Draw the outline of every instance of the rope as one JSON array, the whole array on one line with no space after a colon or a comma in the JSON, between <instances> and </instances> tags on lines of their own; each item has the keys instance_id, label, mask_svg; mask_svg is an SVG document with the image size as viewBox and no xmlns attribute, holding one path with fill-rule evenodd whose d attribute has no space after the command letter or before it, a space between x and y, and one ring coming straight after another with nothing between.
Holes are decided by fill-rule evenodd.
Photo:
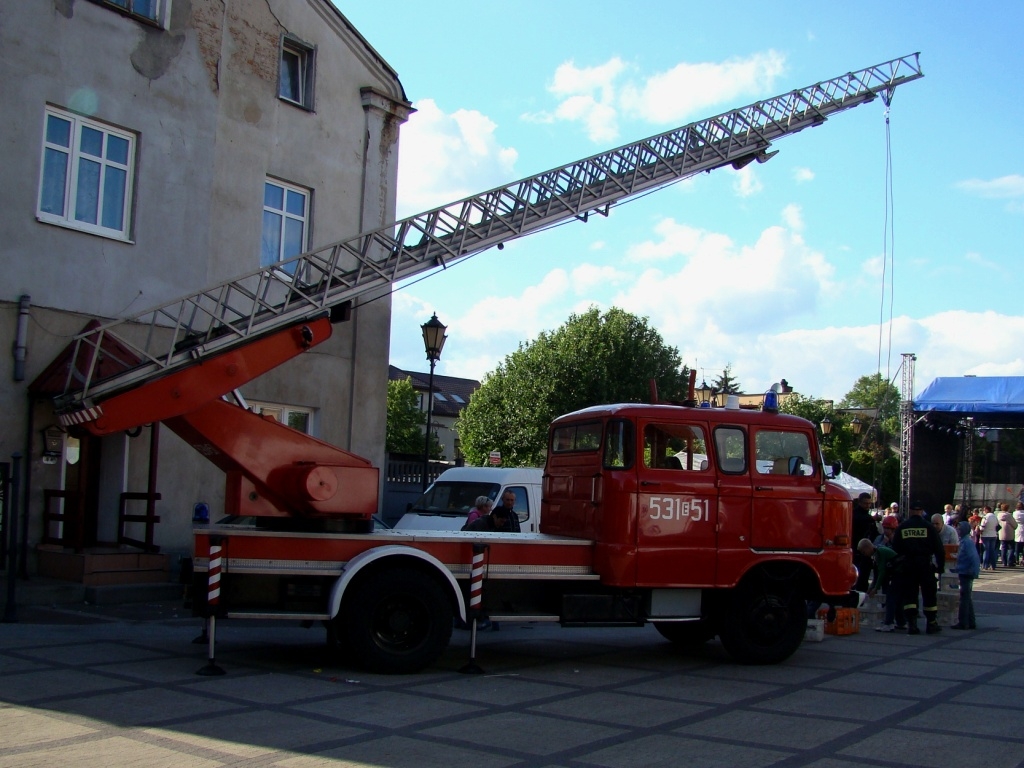
<instances>
[{"instance_id":1,"label":"rope","mask_svg":"<svg viewBox=\"0 0 1024 768\"><path fill-rule=\"evenodd\" d=\"M890 115L893 91L889 90L881 94L885 109L884 113L885 127L884 208L882 237L883 243L882 254L883 258L880 290L878 344L876 367L876 380L879 385L884 381L888 385L892 385L893 377L891 372L895 282L894 245L894 207L892 153ZM872 485L876 487L880 485L880 471L877 456L873 456L872 467ZM877 425L881 410L889 390L887 385L882 391L883 399L877 403L878 411L874 424ZM886 323L885 313L887 289L887 275L889 280L888 285L888 338L884 338ZM885 368L886 372L883 380L882 373L882 360L883 346L886 352ZM870 431L869 429L861 443L863 445Z\"/></svg>"}]
</instances>

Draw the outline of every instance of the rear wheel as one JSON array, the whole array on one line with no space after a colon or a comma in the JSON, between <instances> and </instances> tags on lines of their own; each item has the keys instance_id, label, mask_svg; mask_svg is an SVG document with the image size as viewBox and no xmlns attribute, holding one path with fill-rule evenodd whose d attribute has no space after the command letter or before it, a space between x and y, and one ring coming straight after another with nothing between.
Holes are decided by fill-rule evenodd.
<instances>
[{"instance_id":1,"label":"rear wheel","mask_svg":"<svg viewBox=\"0 0 1024 768\"><path fill-rule=\"evenodd\" d=\"M739 586L724 603L719 628L719 635L724 647L736 660L746 664L768 664L781 662L793 654L802 642L807 622L806 603L791 582L760 580Z\"/></svg>"},{"instance_id":2,"label":"rear wheel","mask_svg":"<svg viewBox=\"0 0 1024 768\"><path fill-rule=\"evenodd\" d=\"M432 664L443 652L449 642L452 630L453 611L447 595L437 580L416 569L400 568L367 574L350 587L335 623L335 629L347 651L358 664L372 671L387 673L409 673L418 671Z\"/></svg>"},{"instance_id":3,"label":"rear wheel","mask_svg":"<svg viewBox=\"0 0 1024 768\"><path fill-rule=\"evenodd\" d=\"M701 621L693 622L654 622L655 629L667 640L680 647L690 649L696 648L704 644L714 636L714 632L706 622Z\"/></svg>"}]
</instances>

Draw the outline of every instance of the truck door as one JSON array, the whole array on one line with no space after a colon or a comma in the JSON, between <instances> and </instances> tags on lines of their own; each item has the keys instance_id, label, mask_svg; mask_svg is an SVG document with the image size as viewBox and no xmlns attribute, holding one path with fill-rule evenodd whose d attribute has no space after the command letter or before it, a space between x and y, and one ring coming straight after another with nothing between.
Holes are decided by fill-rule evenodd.
<instances>
[{"instance_id":1,"label":"truck door","mask_svg":"<svg viewBox=\"0 0 1024 768\"><path fill-rule=\"evenodd\" d=\"M680 421L642 420L638 425L642 435L642 455L638 461L638 551L637 584L643 586L696 586L714 583L717 550L716 531L718 511L714 472L709 465L706 439L708 434L707 425L698 421Z\"/></svg>"},{"instance_id":2,"label":"truck door","mask_svg":"<svg viewBox=\"0 0 1024 768\"><path fill-rule=\"evenodd\" d=\"M717 474L719 515L717 532L718 536L717 585L734 586L750 563L752 489L747 429L734 425L715 426L713 433L715 467Z\"/></svg>"},{"instance_id":3,"label":"truck door","mask_svg":"<svg viewBox=\"0 0 1024 768\"><path fill-rule=\"evenodd\" d=\"M755 461L752 468L754 487L751 528L751 545L756 550L818 551L823 547L821 478L817 477L818 467L811 454L811 442L807 433L774 427L756 427L754 434Z\"/></svg>"}]
</instances>

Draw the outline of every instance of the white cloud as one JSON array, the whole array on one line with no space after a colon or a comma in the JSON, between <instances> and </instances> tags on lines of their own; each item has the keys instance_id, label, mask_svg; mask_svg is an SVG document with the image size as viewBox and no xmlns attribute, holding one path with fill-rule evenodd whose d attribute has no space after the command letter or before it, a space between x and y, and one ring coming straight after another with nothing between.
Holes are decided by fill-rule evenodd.
<instances>
[{"instance_id":1,"label":"white cloud","mask_svg":"<svg viewBox=\"0 0 1024 768\"><path fill-rule=\"evenodd\" d=\"M833 268L822 254L805 244L797 226L800 210L790 205L782 212L786 226L767 227L753 243L736 243L726 236L667 219L658 222L649 241L635 244L622 267L587 263L548 271L539 282L509 295L481 296L458 316L447 318L450 339L439 370L446 374L480 379L522 343L563 324L570 314L595 306L603 310L614 305L648 318L667 343L677 347L684 362L702 368L710 379L728 364L745 392L758 392L784 377L802 394L839 400L860 376L874 372L879 364L879 339L892 348L881 350L881 372L900 384L900 352L916 352L917 393L937 376L984 375L1024 375L1024 362L1017 341L1024 333L1024 317L986 312L944 311L921 318L896 317L890 329L870 322L860 326L807 328L827 318L840 287L833 282ZM404 291L395 295L393 324L411 329L430 317L431 305ZM423 368L421 344L416 333L405 333L395 343L391 358L399 367ZM642 267L631 271L625 263Z\"/></svg>"},{"instance_id":2,"label":"white cloud","mask_svg":"<svg viewBox=\"0 0 1024 768\"><path fill-rule=\"evenodd\" d=\"M750 95L763 96L765 89L770 89L785 69L785 56L772 50L741 59L735 58L720 62L680 63L669 70L651 76L639 84L631 83L623 87L622 107L631 114L652 123L681 122L702 114L714 105L734 102Z\"/></svg>"},{"instance_id":3,"label":"white cloud","mask_svg":"<svg viewBox=\"0 0 1024 768\"><path fill-rule=\"evenodd\" d=\"M613 303L635 313L651 317L653 323L667 333L682 339L711 332L729 334L744 328L769 329L783 327L798 317L812 314L823 300L833 293L832 268L821 255L806 246L799 234L778 226L764 230L755 244L737 247L724 235L702 231L669 220L660 223L656 229L662 240L638 244L631 252L633 259L659 263L639 274L633 284L616 296Z\"/></svg>"},{"instance_id":4,"label":"white cloud","mask_svg":"<svg viewBox=\"0 0 1024 768\"><path fill-rule=\"evenodd\" d=\"M523 115L525 120L536 122L568 121L581 123L592 141L607 142L617 138L620 115L657 125L678 124L697 117L714 106L749 97L763 96L785 69L785 56L770 50L741 59L730 59L723 62L680 63L666 71L643 77L627 78L634 70L616 56L594 67L578 67L571 61L563 63L556 70L548 91L559 100L553 111Z\"/></svg>"},{"instance_id":5,"label":"white cloud","mask_svg":"<svg viewBox=\"0 0 1024 768\"><path fill-rule=\"evenodd\" d=\"M444 113L432 99L424 99L416 104L417 111L401 129L398 193L398 216L403 217L451 202L503 184L515 178L514 168L519 153L513 148L500 146L496 136L496 124L486 116L476 110L459 110L450 114Z\"/></svg>"},{"instance_id":6,"label":"white cloud","mask_svg":"<svg viewBox=\"0 0 1024 768\"><path fill-rule=\"evenodd\" d=\"M753 167L749 165L739 170L730 172L734 175L733 189L737 196L744 198L760 193L763 189L763 185L759 179Z\"/></svg>"},{"instance_id":7,"label":"white cloud","mask_svg":"<svg viewBox=\"0 0 1024 768\"><path fill-rule=\"evenodd\" d=\"M985 198L995 199L1016 198L1024 198L1024 175L1014 174L989 180L971 179L958 182L956 187L970 194Z\"/></svg>"},{"instance_id":8,"label":"white cloud","mask_svg":"<svg viewBox=\"0 0 1024 768\"><path fill-rule=\"evenodd\" d=\"M782 213L782 217L787 227L794 231L798 232L803 230L804 226L802 215L802 210L800 206L794 204L790 204L783 209Z\"/></svg>"},{"instance_id":9,"label":"white cloud","mask_svg":"<svg viewBox=\"0 0 1024 768\"><path fill-rule=\"evenodd\" d=\"M803 167L796 167L793 172L793 179L799 183L809 182L815 179L815 174L811 169Z\"/></svg>"}]
</instances>

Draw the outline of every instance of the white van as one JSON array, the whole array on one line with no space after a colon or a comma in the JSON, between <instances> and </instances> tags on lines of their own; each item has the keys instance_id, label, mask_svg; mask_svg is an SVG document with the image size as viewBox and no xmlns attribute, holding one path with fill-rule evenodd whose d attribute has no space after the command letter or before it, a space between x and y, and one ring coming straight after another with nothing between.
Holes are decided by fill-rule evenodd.
<instances>
[{"instance_id":1,"label":"white van","mask_svg":"<svg viewBox=\"0 0 1024 768\"><path fill-rule=\"evenodd\" d=\"M539 532L541 489L543 470L536 468L456 467L444 471L427 490L396 523L395 530L461 530L478 496L486 496L497 503L506 489L516 495L515 510L519 517L522 532Z\"/></svg>"}]
</instances>

